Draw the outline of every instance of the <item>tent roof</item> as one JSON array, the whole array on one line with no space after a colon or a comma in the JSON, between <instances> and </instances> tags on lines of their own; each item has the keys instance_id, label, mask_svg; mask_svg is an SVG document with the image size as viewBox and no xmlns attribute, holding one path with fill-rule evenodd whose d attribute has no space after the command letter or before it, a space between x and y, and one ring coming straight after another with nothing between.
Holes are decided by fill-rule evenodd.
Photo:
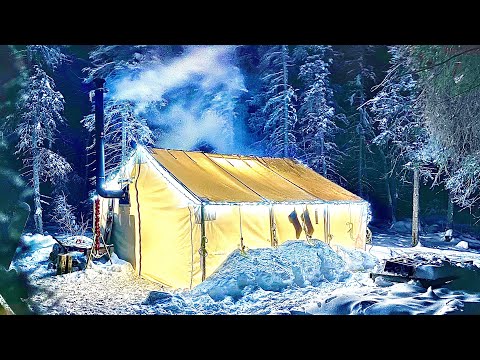
<instances>
[{"instance_id":1,"label":"tent roof","mask_svg":"<svg viewBox=\"0 0 480 360\"><path fill-rule=\"evenodd\" d=\"M233 155L214 154L179 150L151 149L151 153L155 160L185 187L202 200L214 203L269 202L285 203L290 202L358 202L363 200L359 197L320 175L311 169L291 159Z\"/></svg>"}]
</instances>

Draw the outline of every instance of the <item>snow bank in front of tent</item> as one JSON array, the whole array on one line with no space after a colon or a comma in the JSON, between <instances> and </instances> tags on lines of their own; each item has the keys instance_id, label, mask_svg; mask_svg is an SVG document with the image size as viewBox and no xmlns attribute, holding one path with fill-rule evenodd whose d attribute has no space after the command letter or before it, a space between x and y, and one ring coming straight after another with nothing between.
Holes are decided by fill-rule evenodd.
<instances>
[{"instance_id":1,"label":"snow bank in front of tent","mask_svg":"<svg viewBox=\"0 0 480 360\"><path fill-rule=\"evenodd\" d=\"M346 269L350 271L366 271L372 269L380 263L377 258L363 250L359 249L349 249L339 245L337 247L338 255L345 261L346 265Z\"/></svg>"},{"instance_id":2,"label":"snow bank in front of tent","mask_svg":"<svg viewBox=\"0 0 480 360\"><path fill-rule=\"evenodd\" d=\"M255 249L249 249L245 255L238 250L234 251L225 261L209 278L194 289L195 294L207 294L215 301L221 300L228 296L237 300L250 290L259 288L265 291L272 291L279 292L289 287L296 287L317 286L323 282L342 282L351 275L347 270L345 261L326 244L314 239L311 245L303 241L287 241L276 249L271 248Z\"/></svg>"}]
</instances>

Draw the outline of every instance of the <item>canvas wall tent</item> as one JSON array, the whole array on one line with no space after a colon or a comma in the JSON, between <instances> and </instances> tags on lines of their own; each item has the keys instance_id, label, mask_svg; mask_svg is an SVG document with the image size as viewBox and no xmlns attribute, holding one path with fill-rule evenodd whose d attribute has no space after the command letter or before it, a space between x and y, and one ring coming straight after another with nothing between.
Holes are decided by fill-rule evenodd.
<instances>
[{"instance_id":1,"label":"canvas wall tent","mask_svg":"<svg viewBox=\"0 0 480 360\"><path fill-rule=\"evenodd\" d=\"M160 149L147 150L139 147L123 170L131 180L128 186L129 200L123 203L117 199L102 199L102 218L105 222L108 205L113 206L114 220L110 239L118 256L130 262L141 276L177 288L190 288L198 284L215 271L232 251L239 249L248 253L248 249L277 246L288 240L315 238L327 242L335 249L336 243L346 247L365 249L368 203L305 166L291 159L217 154Z\"/></svg>"}]
</instances>

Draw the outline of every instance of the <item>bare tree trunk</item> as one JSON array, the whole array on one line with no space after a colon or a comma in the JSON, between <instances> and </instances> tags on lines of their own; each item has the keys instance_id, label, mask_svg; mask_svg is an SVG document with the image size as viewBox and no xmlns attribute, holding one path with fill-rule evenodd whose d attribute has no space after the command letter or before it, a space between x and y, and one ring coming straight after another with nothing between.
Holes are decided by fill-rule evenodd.
<instances>
[{"instance_id":1,"label":"bare tree trunk","mask_svg":"<svg viewBox=\"0 0 480 360\"><path fill-rule=\"evenodd\" d=\"M283 74L283 82L285 95L284 100L284 130L283 128L284 134L284 144L283 149L284 157L288 157L288 105L286 96L288 88L288 83L287 60L287 49L286 45L282 45L282 52Z\"/></svg>"},{"instance_id":2,"label":"bare tree trunk","mask_svg":"<svg viewBox=\"0 0 480 360\"><path fill-rule=\"evenodd\" d=\"M392 197L392 201L393 211L395 215L396 213L397 206L398 200L398 191L397 182L395 176L394 176L390 178L390 186Z\"/></svg>"},{"instance_id":3,"label":"bare tree trunk","mask_svg":"<svg viewBox=\"0 0 480 360\"><path fill-rule=\"evenodd\" d=\"M416 246L418 244L419 224L419 188L420 184L419 177L419 169L417 166L414 169L413 194L413 203L412 226L412 246Z\"/></svg>"},{"instance_id":4,"label":"bare tree trunk","mask_svg":"<svg viewBox=\"0 0 480 360\"><path fill-rule=\"evenodd\" d=\"M327 175L327 167L325 155L325 150L324 133L322 133L320 140L320 147L321 145L320 151L322 162L322 174L325 178Z\"/></svg>"},{"instance_id":5,"label":"bare tree trunk","mask_svg":"<svg viewBox=\"0 0 480 360\"><path fill-rule=\"evenodd\" d=\"M122 119L122 134L121 153L121 167L123 167L125 165L126 161L126 120L123 116Z\"/></svg>"},{"instance_id":6,"label":"bare tree trunk","mask_svg":"<svg viewBox=\"0 0 480 360\"><path fill-rule=\"evenodd\" d=\"M364 154L365 139L364 130L364 108L360 108L359 111L358 133L359 137L359 157L358 162L359 160L358 167L358 195L363 198L363 188L364 166L364 160L363 162ZM363 84L362 79L360 73L356 78L356 84L359 90L360 104L364 104L364 97ZM361 67L363 70L363 63L361 63Z\"/></svg>"},{"instance_id":7,"label":"bare tree trunk","mask_svg":"<svg viewBox=\"0 0 480 360\"><path fill-rule=\"evenodd\" d=\"M447 220L447 228L449 229L453 229L453 217L454 213L453 200L451 193L449 193L448 198Z\"/></svg>"},{"instance_id":8,"label":"bare tree trunk","mask_svg":"<svg viewBox=\"0 0 480 360\"><path fill-rule=\"evenodd\" d=\"M364 177L363 160L364 136L361 132L359 138L359 154L358 175L358 195L363 198L363 175ZM361 131L361 130L362 129L358 130Z\"/></svg>"},{"instance_id":9,"label":"bare tree trunk","mask_svg":"<svg viewBox=\"0 0 480 360\"><path fill-rule=\"evenodd\" d=\"M387 194L389 206L391 210L391 219L394 224L397 220L396 219L396 213L395 208L392 197L392 192L390 182L390 178L388 177L387 176L385 180L386 186Z\"/></svg>"},{"instance_id":10,"label":"bare tree trunk","mask_svg":"<svg viewBox=\"0 0 480 360\"><path fill-rule=\"evenodd\" d=\"M85 164L84 183L84 198L86 199L88 198L89 180L89 161L88 152L89 140L89 136L85 136Z\"/></svg>"},{"instance_id":11,"label":"bare tree trunk","mask_svg":"<svg viewBox=\"0 0 480 360\"><path fill-rule=\"evenodd\" d=\"M391 220L393 223L396 222L395 210L393 205L391 189L390 182L390 178L388 174L389 172L387 165L386 157L382 149L378 149L382 160L384 177L385 181L386 190L388 203L390 211Z\"/></svg>"},{"instance_id":12,"label":"bare tree trunk","mask_svg":"<svg viewBox=\"0 0 480 360\"><path fill-rule=\"evenodd\" d=\"M34 126L32 133L32 146L33 168L33 178L34 200L34 209L35 207L34 216L35 228L38 233L43 234L42 209L40 199L40 150L38 146L37 130L37 126Z\"/></svg>"}]
</instances>

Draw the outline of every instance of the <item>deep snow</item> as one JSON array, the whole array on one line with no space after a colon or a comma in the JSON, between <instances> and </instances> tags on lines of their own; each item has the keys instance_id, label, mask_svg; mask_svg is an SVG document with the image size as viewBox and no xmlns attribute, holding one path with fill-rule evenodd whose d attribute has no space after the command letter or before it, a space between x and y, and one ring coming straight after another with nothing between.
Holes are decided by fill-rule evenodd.
<instances>
[{"instance_id":1,"label":"deep snow","mask_svg":"<svg viewBox=\"0 0 480 360\"><path fill-rule=\"evenodd\" d=\"M24 234L12 266L27 273L34 292L30 302L35 312L45 314L282 314L480 314L480 241L470 236L455 237L451 242L444 242L441 233L432 233L421 236L419 246L409 247L410 235L397 229L387 230L373 229L373 245L367 245L366 251L336 247L332 248L320 241L313 241L313 245L300 241L289 241L275 249L251 249L245 255L237 251L233 252L216 272L192 290L179 289L173 290L138 277L129 263L113 255L113 264L96 262L88 269L59 276L55 276L55 270L48 268L48 257L55 241L49 236ZM422 287L419 282L393 283L380 277L373 281L369 276L370 271L379 271L382 259L408 254L412 258L426 259L430 262L417 270L426 277L455 275L460 278L435 289ZM468 248L455 246L462 241L468 243Z\"/></svg>"}]
</instances>

